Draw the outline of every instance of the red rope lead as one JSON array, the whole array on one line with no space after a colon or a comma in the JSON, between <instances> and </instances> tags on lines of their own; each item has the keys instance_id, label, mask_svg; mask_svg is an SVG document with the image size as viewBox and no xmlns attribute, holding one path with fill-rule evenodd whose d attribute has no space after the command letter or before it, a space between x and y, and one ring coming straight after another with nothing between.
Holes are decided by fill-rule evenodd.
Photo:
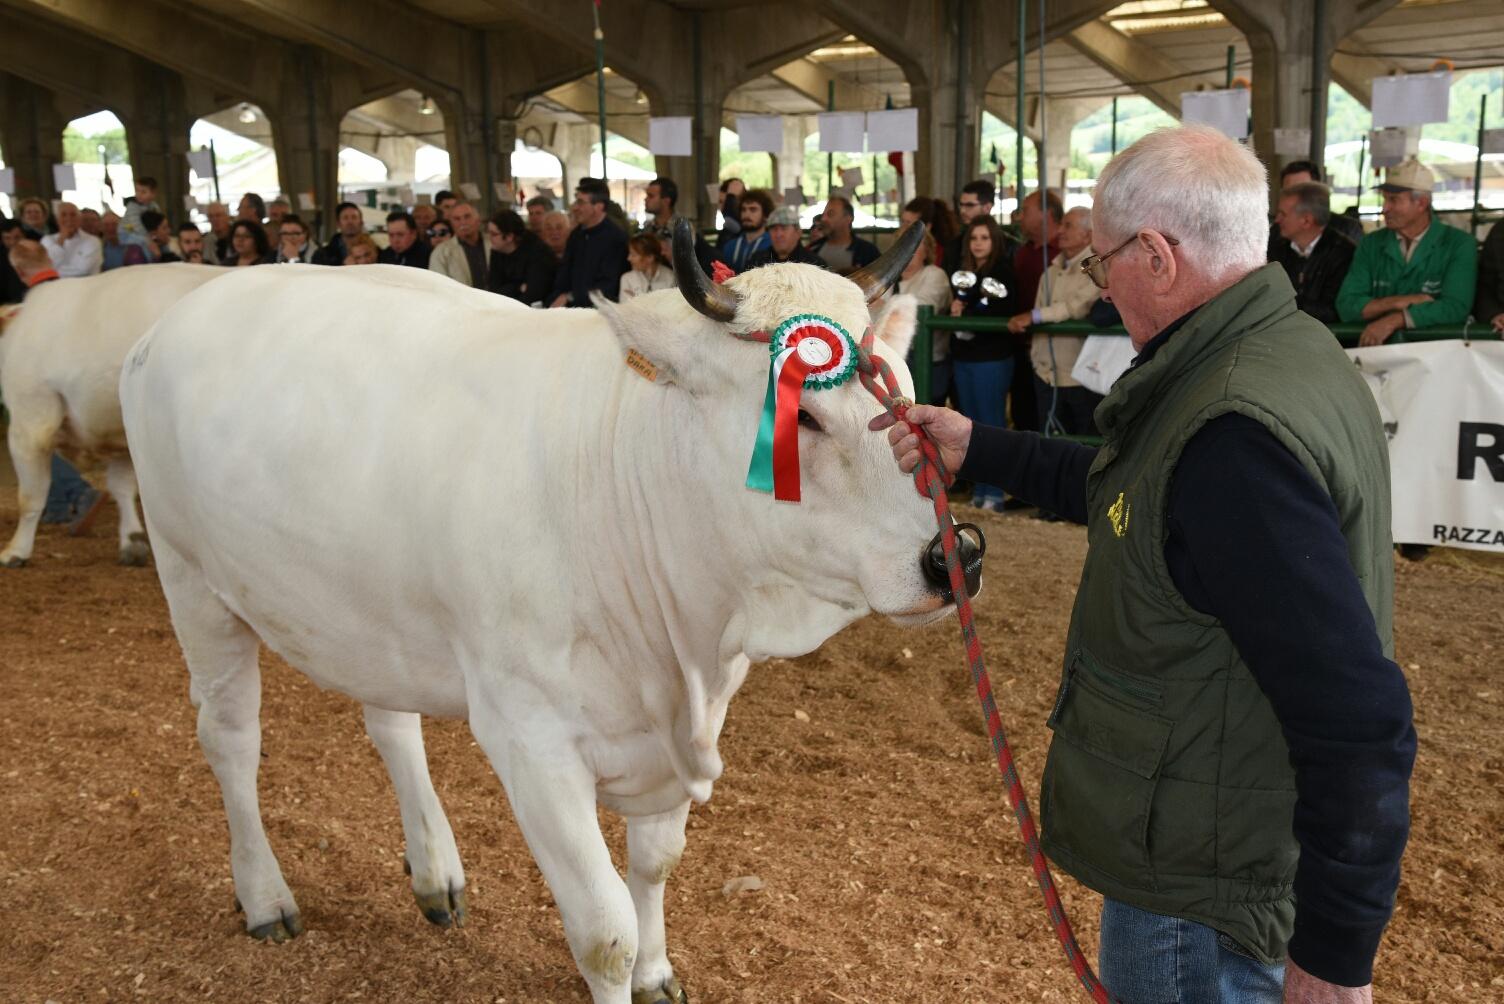
<instances>
[{"instance_id":1,"label":"red rope lead","mask_svg":"<svg viewBox=\"0 0 1504 1004\"><path fill-rule=\"evenodd\" d=\"M1099 1004L1115 1004L1080 950L1038 840L1037 832L995 701L975 626L964 575L957 553L956 536L946 490L947 477L937 448L922 428L909 424L909 429L918 437L922 458L913 475L920 494L932 501L942 536L942 546L969 665L998 766L1054 930L1072 968L1086 993ZM862 383L897 421L905 422L910 403L900 396L897 380L885 360L871 352L873 342L870 330L859 351L858 368Z\"/></svg>"}]
</instances>

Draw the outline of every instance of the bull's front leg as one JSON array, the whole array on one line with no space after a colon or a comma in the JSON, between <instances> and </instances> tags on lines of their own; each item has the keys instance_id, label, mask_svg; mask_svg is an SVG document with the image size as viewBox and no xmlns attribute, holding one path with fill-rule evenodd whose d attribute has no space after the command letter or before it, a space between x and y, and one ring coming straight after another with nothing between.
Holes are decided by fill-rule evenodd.
<instances>
[{"instance_id":1,"label":"bull's front leg","mask_svg":"<svg viewBox=\"0 0 1504 1004\"><path fill-rule=\"evenodd\" d=\"M441 927L464 926L467 915L464 875L453 832L431 782L418 714L393 712L368 705L364 708L366 731L383 758L397 794L405 840L405 860L418 906L428 920Z\"/></svg>"},{"instance_id":2,"label":"bull's front leg","mask_svg":"<svg viewBox=\"0 0 1504 1004\"><path fill-rule=\"evenodd\" d=\"M614 865L598 823L595 792L596 778L569 741L573 731L568 723L548 719L546 712L503 714L498 706L504 699L496 695L470 693L470 727L502 781L517 822L559 908L569 947L596 1004L631 1004L631 980L638 947L637 924L631 895Z\"/></svg>"},{"instance_id":3,"label":"bull's front leg","mask_svg":"<svg viewBox=\"0 0 1504 1004\"><path fill-rule=\"evenodd\" d=\"M627 819L628 870L627 882L636 911L638 936L638 956L632 979L632 1004L687 1004L687 996L675 976L666 953L666 938L664 916L664 893L666 881L682 855L685 845L685 828L690 804L687 800L679 807L663 814Z\"/></svg>"}]
</instances>

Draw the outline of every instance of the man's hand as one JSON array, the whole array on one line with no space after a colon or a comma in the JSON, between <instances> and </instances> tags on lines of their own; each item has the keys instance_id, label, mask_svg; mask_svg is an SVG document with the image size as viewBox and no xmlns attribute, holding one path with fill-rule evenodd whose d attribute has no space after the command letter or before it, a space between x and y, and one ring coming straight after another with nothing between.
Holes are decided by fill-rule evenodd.
<instances>
[{"instance_id":1,"label":"man's hand","mask_svg":"<svg viewBox=\"0 0 1504 1004\"><path fill-rule=\"evenodd\" d=\"M938 449L947 472L954 474L965 458L972 432L973 421L950 409L926 405L914 405L907 411L907 424L898 424L890 414L885 412L870 421L868 428L873 431L888 430L888 440L901 470L906 473L912 473L919 463L922 456L917 435L910 429L910 425L924 428Z\"/></svg>"},{"instance_id":2,"label":"man's hand","mask_svg":"<svg viewBox=\"0 0 1504 1004\"><path fill-rule=\"evenodd\" d=\"M1032 324L1032 314L1028 312L1015 315L1011 317L1008 323L1008 330L1014 334L1022 334L1028 330Z\"/></svg>"},{"instance_id":3,"label":"man's hand","mask_svg":"<svg viewBox=\"0 0 1504 1004\"><path fill-rule=\"evenodd\" d=\"M1412 294L1394 295L1370 300L1363 308L1361 314L1362 319L1367 320L1378 319L1392 312L1406 310L1411 306L1423 303L1433 302L1434 298L1428 294L1418 293Z\"/></svg>"},{"instance_id":4,"label":"man's hand","mask_svg":"<svg viewBox=\"0 0 1504 1004\"><path fill-rule=\"evenodd\" d=\"M1375 346L1383 343L1404 326L1404 314L1396 312L1385 315L1367 324L1360 336L1359 345L1365 347Z\"/></svg>"},{"instance_id":5,"label":"man's hand","mask_svg":"<svg viewBox=\"0 0 1504 1004\"><path fill-rule=\"evenodd\" d=\"M1287 960L1285 969L1284 1004L1372 1004L1372 985L1354 988L1332 984L1313 976L1302 969L1292 960Z\"/></svg>"},{"instance_id":6,"label":"man's hand","mask_svg":"<svg viewBox=\"0 0 1504 1004\"><path fill-rule=\"evenodd\" d=\"M571 294L566 292L560 295L552 301L549 308L562 308L568 305Z\"/></svg>"},{"instance_id":7,"label":"man's hand","mask_svg":"<svg viewBox=\"0 0 1504 1004\"><path fill-rule=\"evenodd\" d=\"M1491 326L1494 331L1504 333L1504 311L1492 318Z\"/></svg>"},{"instance_id":8,"label":"man's hand","mask_svg":"<svg viewBox=\"0 0 1504 1004\"><path fill-rule=\"evenodd\" d=\"M951 301L949 308L950 317L958 317L962 316L964 305L963 300L956 298Z\"/></svg>"}]
</instances>

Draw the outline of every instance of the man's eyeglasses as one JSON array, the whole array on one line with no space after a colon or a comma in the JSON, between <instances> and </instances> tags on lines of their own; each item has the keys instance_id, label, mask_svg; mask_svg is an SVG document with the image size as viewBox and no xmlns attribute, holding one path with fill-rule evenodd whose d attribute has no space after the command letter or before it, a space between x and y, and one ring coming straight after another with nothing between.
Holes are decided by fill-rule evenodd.
<instances>
[{"instance_id":1,"label":"man's eyeglasses","mask_svg":"<svg viewBox=\"0 0 1504 1004\"><path fill-rule=\"evenodd\" d=\"M1088 275L1099 289L1108 289L1106 261L1138 239L1140 233L1135 233L1110 251L1102 255L1092 255L1083 260L1079 266L1081 271ZM1175 238L1167 235L1161 234L1166 243L1172 246L1177 246L1180 242Z\"/></svg>"}]
</instances>

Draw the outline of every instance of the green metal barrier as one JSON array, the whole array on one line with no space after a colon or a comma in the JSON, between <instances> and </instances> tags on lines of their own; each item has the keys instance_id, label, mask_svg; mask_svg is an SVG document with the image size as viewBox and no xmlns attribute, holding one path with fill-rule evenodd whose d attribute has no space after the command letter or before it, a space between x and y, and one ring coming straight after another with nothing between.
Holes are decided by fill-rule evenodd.
<instances>
[{"instance_id":1,"label":"green metal barrier","mask_svg":"<svg viewBox=\"0 0 1504 1004\"><path fill-rule=\"evenodd\" d=\"M927 403L930 398L932 367L932 332L940 331L1007 332L1007 318L953 317L936 313L932 307L924 306L918 310L917 330L911 353L916 400ZM1461 339L1478 340L1502 340L1486 323L1476 323L1402 330L1394 334L1385 344ZM1032 333L1072 335L1128 335L1122 326L1101 327L1082 320L1032 326ZM1329 329L1343 347L1356 347L1365 324L1329 324Z\"/></svg>"}]
</instances>

